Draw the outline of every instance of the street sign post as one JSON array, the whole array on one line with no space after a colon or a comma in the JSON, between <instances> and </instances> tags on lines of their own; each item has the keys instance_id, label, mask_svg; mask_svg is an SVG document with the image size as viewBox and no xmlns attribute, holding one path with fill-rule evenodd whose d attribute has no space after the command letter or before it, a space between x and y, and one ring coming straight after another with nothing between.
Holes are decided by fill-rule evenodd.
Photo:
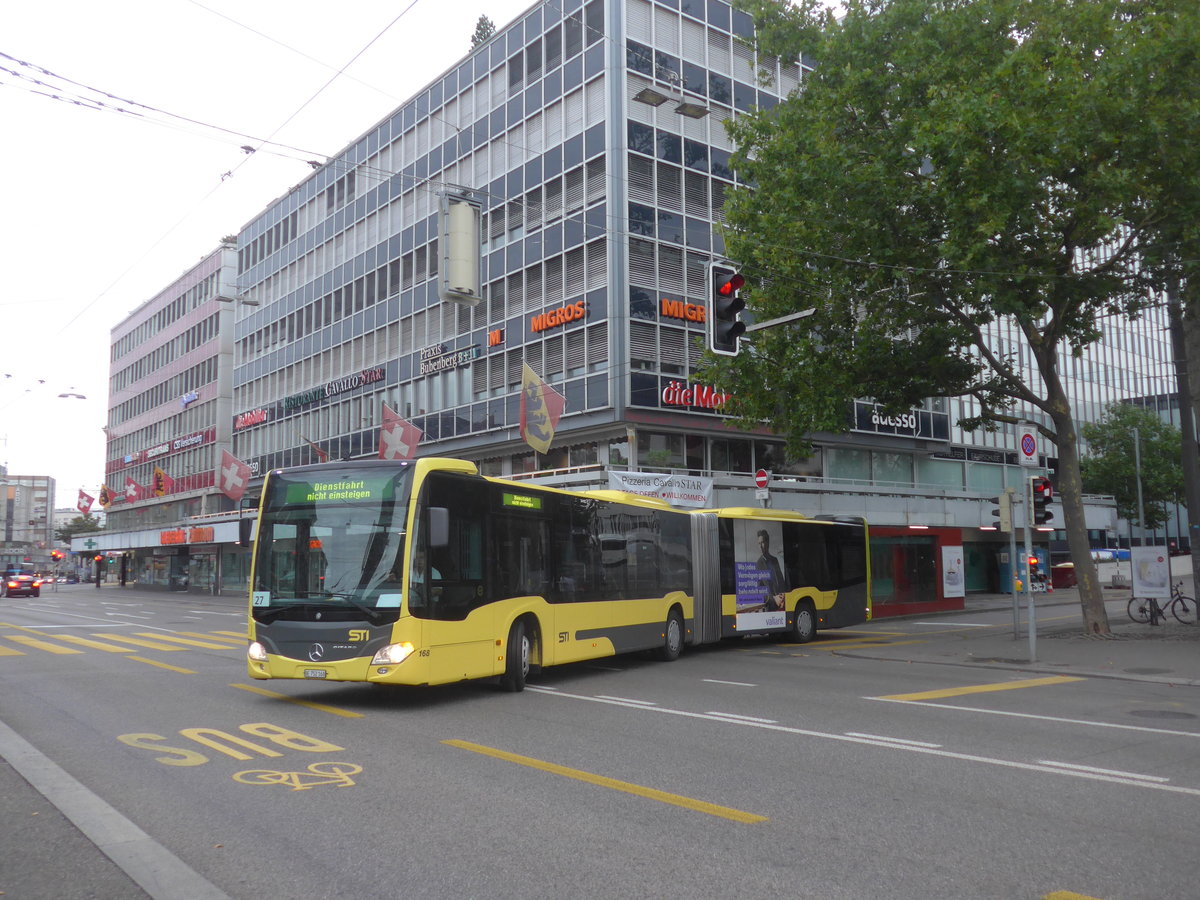
<instances>
[{"instance_id":1,"label":"street sign post","mask_svg":"<svg viewBox=\"0 0 1200 900\"><path fill-rule=\"evenodd\" d=\"M756 499L764 502L764 507L769 507L769 489L770 473L763 469L760 469L755 472L754 477L756 487L756 491L755 495Z\"/></svg>"}]
</instances>

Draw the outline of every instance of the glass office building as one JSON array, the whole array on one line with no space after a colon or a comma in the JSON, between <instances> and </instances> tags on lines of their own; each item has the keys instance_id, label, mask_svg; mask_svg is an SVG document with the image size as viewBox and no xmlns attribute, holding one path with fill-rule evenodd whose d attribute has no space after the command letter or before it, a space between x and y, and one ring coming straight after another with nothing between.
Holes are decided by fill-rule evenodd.
<instances>
[{"instance_id":1,"label":"glass office building","mask_svg":"<svg viewBox=\"0 0 1200 900\"><path fill-rule=\"evenodd\" d=\"M420 452L475 459L487 475L549 473L562 484L609 487L608 472L675 472L711 481L711 505L756 505L753 472L773 472L771 503L814 515L863 515L876 526L878 599L900 603L941 594L937 559L945 547L968 547L967 589L992 587L991 550L1001 538L980 529L989 523L981 493L1020 482L1015 433L965 434L953 426L963 411L958 402L932 401L902 417L884 417L871 403L855 402L848 434L816 436L811 458L787 459L778 435L733 430L720 413L725 397L693 377L704 345L705 271L725 254L720 232L726 196L738 186L724 121L756 107L770 107L802 86L808 62L759 56L752 47L752 21L723 0L550 0L532 6L248 223L237 241L231 451L256 472L328 458L375 456L384 404L423 430ZM1135 343L1155 333L1153 323L1116 323L1110 340L1074 374L1086 414L1094 418L1104 400L1171 393L1168 348ZM466 189L482 207L481 302L473 306L440 300L437 286L446 248L439 245L439 197ZM524 363L566 398L565 411L548 454L534 453L518 433Z\"/></svg>"}]
</instances>

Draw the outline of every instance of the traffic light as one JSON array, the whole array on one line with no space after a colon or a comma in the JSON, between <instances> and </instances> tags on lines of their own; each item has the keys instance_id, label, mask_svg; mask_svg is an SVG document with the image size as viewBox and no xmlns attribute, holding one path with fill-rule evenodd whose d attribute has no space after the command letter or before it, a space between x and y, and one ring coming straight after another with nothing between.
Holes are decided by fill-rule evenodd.
<instances>
[{"instance_id":1,"label":"traffic light","mask_svg":"<svg viewBox=\"0 0 1200 900\"><path fill-rule=\"evenodd\" d=\"M746 304L738 293L745 283L744 277L734 268L718 263L711 263L709 269L709 309L706 318L708 345L710 350L718 355L735 356L739 353L739 339L746 329L745 323L741 321L740 314Z\"/></svg>"},{"instance_id":2,"label":"traffic light","mask_svg":"<svg viewBox=\"0 0 1200 900\"><path fill-rule=\"evenodd\" d=\"M101 563L104 557L100 554L98 554L94 556L94 561L97 563Z\"/></svg>"},{"instance_id":3,"label":"traffic light","mask_svg":"<svg viewBox=\"0 0 1200 900\"><path fill-rule=\"evenodd\" d=\"M991 509L991 515L997 519L995 526L998 531L1007 533L1012 531L1012 493L1007 490L1002 494L996 497L990 498L990 502L997 503L999 507Z\"/></svg>"},{"instance_id":4,"label":"traffic light","mask_svg":"<svg viewBox=\"0 0 1200 900\"><path fill-rule=\"evenodd\" d=\"M1033 524L1041 525L1053 519L1053 514L1047 507L1052 497L1053 490L1050 480L1043 476L1032 476L1030 480L1032 498Z\"/></svg>"}]
</instances>

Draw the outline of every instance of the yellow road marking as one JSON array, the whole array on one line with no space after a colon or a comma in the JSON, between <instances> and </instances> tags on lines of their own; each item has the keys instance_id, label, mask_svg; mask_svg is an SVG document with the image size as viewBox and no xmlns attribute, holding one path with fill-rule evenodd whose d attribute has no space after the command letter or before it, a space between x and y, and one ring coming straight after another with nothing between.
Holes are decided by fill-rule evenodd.
<instances>
[{"instance_id":1,"label":"yellow road marking","mask_svg":"<svg viewBox=\"0 0 1200 900\"><path fill-rule=\"evenodd\" d=\"M1 646L0 647L0 656L26 655L23 651L18 650Z\"/></svg>"},{"instance_id":2,"label":"yellow road marking","mask_svg":"<svg viewBox=\"0 0 1200 900\"><path fill-rule=\"evenodd\" d=\"M889 647L924 643L929 642L920 638L906 641L895 641L891 640L873 641L864 640L830 645L811 645L809 649L817 650L836 651L848 649L863 649L877 647Z\"/></svg>"},{"instance_id":3,"label":"yellow road marking","mask_svg":"<svg viewBox=\"0 0 1200 900\"><path fill-rule=\"evenodd\" d=\"M248 640L247 634L244 632L222 631L214 631L213 634L218 635L227 635L231 637L235 637L243 641Z\"/></svg>"},{"instance_id":4,"label":"yellow road marking","mask_svg":"<svg viewBox=\"0 0 1200 900\"><path fill-rule=\"evenodd\" d=\"M860 631L852 629L838 629L836 635L828 632L821 632L821 640L840 638L841 635L850 635L867 637L878 636L905 636L913 632L873 630L867 631Z\"/></svg>"},{"instance_id":5,"label":"yellow road marking","mask_svg":"<svg viewBox=\"0 0 1200 900\"><path fill-rule=\"evenodd\" d=\"M136 656L130 656L125 659L133 660L172 671L185 674L196 674L195 671L175 666L158 661Z\"/></svg>"},{"instance_id":6,"label":"yellow road marking","mask_svg":"<svg viewBox=\"0 0 1200 900\"><path fill-rule=\"evenodd\" d=\"M159 650L175 651L184 649L183 647L161 642L145 640L122 635L108 634L95 634L96 637L103 637L109 640L125 643L140 647Z\"/></svg>"},{"instance_id":7,"label":"yellow road marking","mask_svg":"<svg viewBox=\"0 0 1200 900\"><path fill-rule=\"evenodd\" d=\"M92 640L82 637L71 635L59 635L58 639L62 641L108 652L130 653L133 652L132 648L114 645Z\"/></svg>"},{"instance_id":8,"label":"yellow road marking","mask_svg":"<svg viewBox=\"0 0 1200 900\"><path fill-rule=\"evenodd\" d=\"M63 655L83 653L82 651L39 640L36 638L25 635L4 635L8 639L18 643L54 654Z\"/></svg>"},{"instance_id":9,"label":"yellow road marking","mask_svg":"<svg viewBox=\"0 0 1200 900\"><path fill-rule=\"evenodd\" d=\"M139 636L164 641L178 643L187 646L198 647L212 649L230 649L226 645L209 642L204 642L183 638L161 633L152 633L135 633Z\"/></svg>"},{"instance_id":10,"label":"yellow road marking","mask_svg":"<svg viewBox=\"0 0 1200 900\"><path fill-rule=\"evenodd\" d=\"M185 631L181 631L176 634L208 640L214 640L226 642L230 644L236 644L245 645L246 641L245 635L225 637L222 632L206 633L201 633Z\"/></svg>"},{"instance_id":11,"label":"yellow road marking","mask_svg":"<svg viewBox=\"0 0 1200 900\"><path fill-rule=\"evenodd\" d=\"M944 698L969 694L1001 691L1066 683L1086 680L1082 678L1065 676L1054 676L1041 678L962 687L905 694L883 696L879 699L898 700L923 700Z\"/></svg>"},{"instance_id":12,"label":"yellow road marking","mask_svg":"<svg viewBox=\"0 0 1200 900\"><path fill-rule=\"evenodd\" d=\"M445 744L580 781L624 792L688 809L744 823L755 823L769 821L767 817L722 806L590 773L480 745L469 742L451 739L442 742Z\"/></svg>"},{"instance_id":13,"label":"yellow road marking","mask_svg":"<svg viewBox=\"0 0 1200 900\"><path fill-rule=\"evenodd\" d=\"M1043 896L1043 900L1098 900L1098 898L1069 891L1054 891Z\"/></svg>"},{"instance_id":14,"label":"yellow road marking","mask_svg":"<svg viewBox=\"0 0 1200 900\"><path fill-rule=\"evenodd\" d=\"M292 703L335 715L350 718L361 718L364 714L341 709L323 704L291 697L287 695L266 690L255 686L242 684L233 684L229 686L274 699L284 700Z\"/></svg>"}]
</instances>

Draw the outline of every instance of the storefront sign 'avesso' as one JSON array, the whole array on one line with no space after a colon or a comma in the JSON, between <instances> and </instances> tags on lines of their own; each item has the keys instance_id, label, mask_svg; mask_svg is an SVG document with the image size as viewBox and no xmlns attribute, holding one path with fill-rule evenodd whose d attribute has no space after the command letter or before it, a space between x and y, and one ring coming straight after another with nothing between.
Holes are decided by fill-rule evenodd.
<instances>
[{"instance_id":1,"label":"storefront sign 'avesso'","mask_svg":"<svg viewBox=\"0 0 1200 900\"><path fill-rule=\"evenodd\" d=\"M700 508L711 507L713 482L711 478L687 475L609 471L609 483L610 489L661 499L673 505Z\"/></svg>"},{"instance_id":2,"label":"storefront sign 'avesso'","mask_svg":"<svg viewBox=\"0 0 1200 900\"><path fill-rule=\"evenodd\" d=\"M283 400L284 409L292 409L324 399L371 384L382 381L385 376L385 369L381 367L375 367L325 384L321 386L302 393L288 397Z\"/></svg>"}]
</instances>

